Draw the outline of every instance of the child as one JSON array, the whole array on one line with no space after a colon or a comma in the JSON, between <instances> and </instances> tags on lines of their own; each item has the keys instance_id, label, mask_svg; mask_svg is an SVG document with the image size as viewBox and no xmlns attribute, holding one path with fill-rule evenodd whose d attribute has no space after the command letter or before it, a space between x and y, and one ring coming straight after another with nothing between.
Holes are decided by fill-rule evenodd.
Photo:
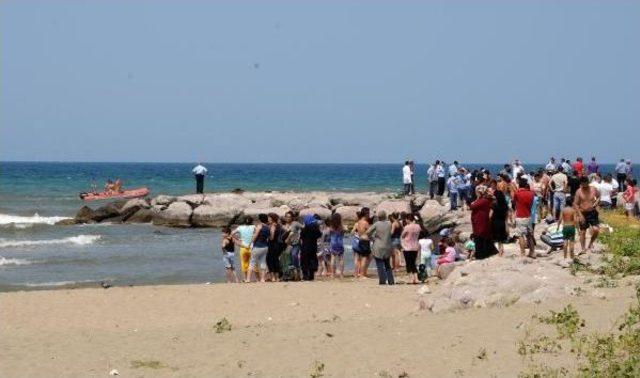
<instances>
[{"instance_id":1,"label":"child","mask_svg":"<svg viewBox=\"0 0 640 378\"><path fill-rule=\"evenodd\" d=\"M332 274L329 264L330 254L330 228L326 222L322 222L321 226L321 230L322 236L320 239L320 248L318 248L317 256L318 260L318 275L325 277Z\"/></svg>"},{"instance_id":2,"label":"child","mask_svg":"<svg viewBox=\"0 0 640 378\"><path fill-rule=\"evenodd\" d=\"M332 278L339 270L339 277L343 279L344 267L344 236L345 230L339 213L334 213L330 219L329 238L330 264L330 274Z\"/></svg>"},{"instance_id":3,"label":"child","mask_svg":"<svg viewBox=\"0 0 640 378\"><path fill-rule=\"evenodd\" d=\"M434 248L433 241L427 237L426 232L422 232L421 237L418 242L420 246L420 261L418 274L418 278L422 283L426 279L429 274L433 269L432 259L433 249Z\"/></svg>"},{"instance_id":4,"label":"child","mask_svg":"<svg viewBox=\"0 0 640 378\"><path fill-rule=\"evenodd\" d=\"M222 236L221 245L222 257L225 268L225 274L227 283L234 282L238 284L239 280L235 270L235 245L233 237L232 237L230 228L227 226L222 229Z\"/></svg>"},{"instance_id":5,"label":"child","mask_svg":"<svg viewBox=\"0 0 640 378\"><path fill-rule=\"evenodd\" d=\"M440 256L437 261L437 268L436 273L439 274L439 270L442 265L452 263L455 261L456 254L455 245L455 241L452 239L448 239L447 242L447 246L443 255Z\"/></svg>"},{"instance_id":6,"label":"child","mask_svg":"<svg viewBox=\"0 0 640 378\"><path fill-rule=\"evenodd\" d=\"M564 258L566 261L568 252L572 261L574 258L574 249L576 229L577 217L576 211L573 207L573 197L566 197L566 205L562 211L560 219L558 223L558 230L562 224L562 232L564 244L563 246L564 254Z\"/></svg>"}]
</instances>

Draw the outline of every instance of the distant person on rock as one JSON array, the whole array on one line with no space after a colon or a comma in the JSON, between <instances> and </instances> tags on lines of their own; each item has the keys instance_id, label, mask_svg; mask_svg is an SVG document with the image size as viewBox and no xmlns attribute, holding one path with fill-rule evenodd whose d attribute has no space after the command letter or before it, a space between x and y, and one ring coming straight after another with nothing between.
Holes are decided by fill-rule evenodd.
<instances>
[{"instance_id":1,"label":"distant person on rock","mask_svg":"<svg viewBox=\"0 0 640 378\"><path fill-rule=\"evenodd\" d=\"M193 168L192 172L194 173L196 180L196 193L200 194L203 193L204 187L204 179L207 172L207 169L200 163L199 162L197 166Z\"/></svg>"}]
</instances>

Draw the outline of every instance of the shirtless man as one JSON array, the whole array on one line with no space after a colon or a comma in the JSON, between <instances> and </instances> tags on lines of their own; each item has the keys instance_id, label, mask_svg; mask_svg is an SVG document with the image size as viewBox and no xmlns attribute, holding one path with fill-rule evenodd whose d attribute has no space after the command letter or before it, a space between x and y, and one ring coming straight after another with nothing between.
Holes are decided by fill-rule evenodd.
<instances>
[{"instance_id":1,"label":"shirtless man","mask_svg":"<svg viewBox=\"0 0 640 378\"><path fill-rule=\"evenodd\" d=\"M359 218L353 228L352 233L358 238L357 251L354 247L354 262L355 270L354 274L356 278L367 278L367 272L370 261L371 249L371 244L367 231L371 225L370 218L370 209L364 206L358 214Z\"/></svg>"},{"instance_id":2,"label":"shirtless man","mask_svg":"<svg viewBox=\"0 0 640 378\"><path fill-rule=\"evenodd\" d=\"M580 179L580 188L575 192L574 207L577 212L577 219L579 220L580 228L579 234L581 247L582 248L581 253L585 252L586 236L587 229L591 228L591 236L587 250L590 250L599 233L599 221L597 207L600 195L597 189L589 185L589 178L583 175Z\"/></svg>"}]
</instances>

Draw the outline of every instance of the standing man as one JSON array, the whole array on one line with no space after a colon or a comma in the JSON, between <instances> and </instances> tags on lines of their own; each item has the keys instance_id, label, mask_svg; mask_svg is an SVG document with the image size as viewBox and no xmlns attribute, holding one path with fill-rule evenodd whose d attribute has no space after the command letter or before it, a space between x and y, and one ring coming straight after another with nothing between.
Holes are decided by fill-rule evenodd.
<instances>
[{"instance_id":1,"label":"standing man","mask_svg":"<svg viewBox=\"0 0 640 378\"><path fill-rule=\"evenodd\" d=\"M619 183L620 187L620 191L624 192L625 188L625 183L627 175L626 174L626 168L625 159L620 159L620 161L616 164L615 169L617 182Z\"/></svg>"},{"instance_id":2,"label":"standing man","mask_svg":"<svg viewBox=\"0 0 640 378\"><path fill-rule=\"evenodd\" d=\"M549 161L546 165L545 168L548 173L550 173L556 171L557 167L556 162L554 157L551 157Z\"/></svg>"},{"instance_id":3,"label":"standing man","mask_svg":"<svg viewBox=\"0 0 640 378\"><path fill-rule=\"evenodd\" d=\"M459 167L458 161L454 161L448 168L448 172L450 177L458 175Z\"/></svg>"},{"instance_id":4,"label":"standing man","mask_svg":"<svg viewBox=\"0 0 640 378\"><path fill-rule=\"evenodd\" d=\"M596 207L599 202L600 195L597 189L589 185L589 179L584 176L580 178L580 188L575 192L574 207L576 209L580 225L580 243L583 252L587 249L590 250L599 233L599 215ZM591 227L591 237L587 248L585 249L586 241L586 231Z\"/></svg>"},{"instance_id":5,"label":"standing man","mask_svg":"<svg viewBox=\"0 0 640 378\"><path fill-rule=\"evenodd\" d=\"M599 166L596 161L596 157L592 157L590 162L587 167L587 173L589 176L599 173Z\"/></svg>"},{"instance_id":6,"label":"standing man","mask_svg":"<svg viewBox=\"0 0 640 378\"><path fill-rule=\"evenodd\" d=\"M565 199L568 183L568 179L564 171L564 169L561 165L558 169L558 172L551 176L550 181L550 185L553 192L552 211L556 220L559 220L561 211L564 205Z\"/></svg>"},{"instance_id":7,"label":"standing man","mask_svg":"<svg viewBox=\"0 0 640 378\"><path fill-rule=\"evenodd\" d=\"M515 221L521 253L524 258L526 251L527 246L530 250L529 257L535 258L535 249L533 239L533 232L531 224L531 211L535 194L530 188L528 181L522 177L518 181L518 189L515 193L513 199L515 206Z\"/></svg>"},{"instance_id":8,"label":"standing man","mask_svg":"<svg viewBox=\"0 0 640 378\"><path fill-rule=\"evenodd\" d=\"M410 163L407 159L402 169L404 191L404 196L411 194L412 177Z\"/></svg>"},{"instance_id":9,"label":"standing man","mask_svg":"<svg viewBox=\"0 0 640 378\"><path fill-rule=\"evenodd\" d=\"M409 164L411 175L411 183L410 194L413 195L415 194L415 182L414 177L415 169L415 165L413 160L411 160L410 159Z\"/></svg>"},{"instance_id":10,"label":"standing man","mask_svg":"<svg viewBox=\"0 0 640 378\"><path fill-rule=\"evenodd\" d=\"M576 176L578 177L582 177L584 172L584 167L583 160L581 157L577 157L576 161L572 166L573 171Z\"/></svg>"},{"instance_id":11,"label":"standing man","mask_svg":"<svg viewBox=\"0 0 640 378\"><path fill-rule=\"evenodd\" d=\"M197 166L193 168L192 172L194 173L196 180L196 193L201 194L203 193L204 186L204 182L205 174L207 173L207 169L200 163L199 162Z\"/></svg>"},{"instance_id":12,"label":"standing man","mask_svg":"<svg viewBox=\"0 0 640 378\"><path fill-rule=\"evenodd\" d=\"M440 164L440 160L436 160L434 164L431 165L427 171L428 182L429 192L430 199L434 199L434 197L437 191L438 181L438 168Z\"/></svg>"}]
</instances>

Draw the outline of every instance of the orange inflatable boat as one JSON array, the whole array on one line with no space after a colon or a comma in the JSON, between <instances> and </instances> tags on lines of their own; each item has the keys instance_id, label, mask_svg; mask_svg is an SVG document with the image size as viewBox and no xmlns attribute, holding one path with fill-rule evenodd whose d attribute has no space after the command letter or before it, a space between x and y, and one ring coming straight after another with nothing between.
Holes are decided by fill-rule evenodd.
<instances>
[{"instance_id":1,"label":"orange inflatable boat","mask_svg":"<svg viewBox=\"0 0 640 378\"><path fill-rule=\"evenodd\" d=\"M139 188L127 190L117 192L110 192L88 193L86 192L80 193L80 198L85 201L91 201L98 200L111 199L126 198L124 199L143 197L148 195L151 191L146 187Z\"/></svg>"}]
</instances>

